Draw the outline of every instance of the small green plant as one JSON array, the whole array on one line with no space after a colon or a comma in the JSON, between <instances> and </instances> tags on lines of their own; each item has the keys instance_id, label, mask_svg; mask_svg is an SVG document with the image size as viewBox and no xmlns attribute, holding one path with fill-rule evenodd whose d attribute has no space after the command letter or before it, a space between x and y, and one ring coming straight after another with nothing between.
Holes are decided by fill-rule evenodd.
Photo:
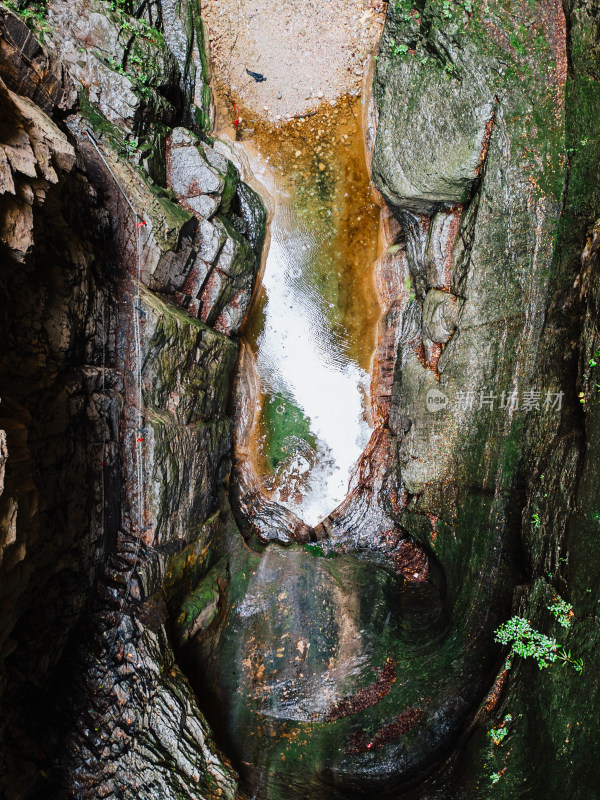
<instances>
[{"instance_id":1,"label":"small green plant","mask_svg":"<svg viewBox=\"0 0 600 800\"><path fill-rule=\"evenodd\" d=\"M497 773L492 773L490 776L490 780L492 784L497 784L501 777L501 772L495 772Z\"/></svg>"},{"instance_id":2,"label":"small green plant","mask_svg":"<svg viewBox=\"0 0 600 800\"><path fill-rule=\"evenodd\" d=\"M131 14L133 9L130 0L110 0L109 7L111 11L119 11L125 13Z\"/></svg>"},{"instance_id":3,"label":"small green plant","mask_svg":"<svg viewBox=\"0 0 600 800\"><path fill-rule=\"evenodd\" d=\"M570 650L568 652L553 638L543 634L533 628L528 620L521 617L515 616L495 630L495 641L501 644L511 646L508 658L505 664L506 669L510 669L512 656L517 655L523 658L533 658L541 669L545 669L558 660L571 665L580 675L583 668L583 659L573 659Z\"/></svg>"},{"instance_id":4,"label":"small green plant","mask_svg":"<svg viewBox=\"0 0 600 800\"><path fill-rule=\"evenodd\" d=\"M501 743L508 733L508 730L505 728L499 728L497 729L492 729L488 732L495 746L497 746Z\"/></svg>"},{"instance_id":5,"label":"small green plant","mask_svg":"<svg viewBox=\"0 0 600 800\"><path fill-rule=\"evenodd\" d=\"M133 137L125 141L125 147L127 154L128 158L132 158L139 145L139 141L137 137Z\"/></svg>"},{"instance_id":6,"label":"small green plant","mask_svg":"<svg viewBox=\"0 0 600 800\"><path fill-rule=\"evenodd\" d=\"M541 526L541 519L539 513L535 512L532 515L531 522L534 528L540 528Z\"/></svg>"},{"instance_id":7,"label":"small green plant","mask_svg":"<svg viewBox=\"0 0 600 800\"><path fill-rule=\"evenodd\" d=\"M456 12L462 10L470 17L474 11L474 0L442 0L441 14L444 19L450 20L454 18Z\"/></svg>"},{"instance_id":8,"label":"small green plant","mask_svg":"<svg viewBox=\"0 0 600 800\"><path fill-rule=\"evenodd\" d=\"M396 44L392 38L391 43L391 49L394 56L402 55L406 55L409 49L408 45L404 44Z\"/></svg>"},{"instance_id":9,"label":"small green plant","mask_svg":"<svg viewBox=\"0 0 600 800\"><path fill-rule=\"evenodd\" d=\"M552 604L547 606L548 610L552 613L562 627L566 629L570 628L574 615L572 605L568 603L560 597L556 597Z\"/></svg>"},{"instance_id":10,"label":"small green plant","mask_svg":"<svg viewBox=\"0 0 600 800\"><path fill-rule=\"evenodd\" d=\"M110 0L109 7L110 11L118 14L121 18L121 31L131 34L134 38L138 36L147 39L156 41L162 39L162 33L157 29L149 24L143 19L138 19L132 16L133 12L133 8L131 0Z\"/></svg>"},{"instance_id":11,"label":"small green plant","mask_svg":"<svg viewBox=\"0 0 600 800\"><path fill-rule=\"evenodd\" d=\"M104 57L109 66L115 71L123 75L127 74L125 70L122 65L115 58L115 57L109 54Z\"/></svg>"},{"instance_id":12,"label":"small green plant","mask_svg":"<svg viewBox=\"0 0 600 800\"><path fill-rule=\"evenodd\" d=\"M508 734L508 726L512 720L512 715L507 714L504 719L500 726L491 729L488 734L492 740L493 744L497 746L501 743Z\"/></svg>"},{"instance_id":13,"label":"small green plant","mask_svg":"<svg viewBox=\"0 0 600 800\"><path fill-rule=\"evenodd\" d=\"M107 64L115 71L122 75L126 75L136 81L136 88L143 97L147 98L152 96L152 90L151 85L152 79L150 75L146 74L143 70L143 61L139 56L133 55L129 57L129 62L135 66L135 71L127 70L110 54L103 56Z\"/></svg>"},{"instance_id":14,"label":"small green plant","mask_svg":"<svg viewBox=\"0 0 600 800\"><path fill-rule=\"evenodd\" d=\"M582 658L577 659L573 659L571 655L571 651L565 652L562 647L559 656L564 662L571 664L571 665L580 676L582 673L584 664Z\"/></svg>"},{"instance_id":15,"label":"small green plant","mask_svg":"<svg viewBox=\"0 0 600 800\"><path fill-rule=\"evenodd\" d=\"M137 76L138 82L137 88L143 97L149 98L152 95L151 80L150 76L142 72L143 73Z\"/></svg>"}]
</instances>

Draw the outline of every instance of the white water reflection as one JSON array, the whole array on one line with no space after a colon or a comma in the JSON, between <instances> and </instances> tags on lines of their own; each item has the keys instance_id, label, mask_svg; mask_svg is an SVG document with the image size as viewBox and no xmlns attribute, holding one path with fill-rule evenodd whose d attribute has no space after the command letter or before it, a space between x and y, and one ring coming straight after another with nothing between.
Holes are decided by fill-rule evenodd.
<instances>
[{"instance_id":1,"label":"white water reflection","mask_svg":"<svg viewBox=\"0 0 600 800\"><path fill-rule=\"evenodd\" d=\"M292 454L279 464L274 479L265 483L273 490L273 498L313 526L337 507L347 494L351 470L367 444L372 429L367 421L369 374L348 356L344 332L338 324L333 331L330 319L335 319L317 277L339 267L323 251L323 239L333 235L330 224L315 223L310 231L294 207L294 198L282 186L275 183L273 174L260 157L254 156L252 166L255 177L260 180L276 203L270 229L271 239L262 284L267 299L263 309L264 322L256 343L257 368L263 391L268 395L283 395L309 419L315 446L297 437Z\"/></svg>"}]
</instances>

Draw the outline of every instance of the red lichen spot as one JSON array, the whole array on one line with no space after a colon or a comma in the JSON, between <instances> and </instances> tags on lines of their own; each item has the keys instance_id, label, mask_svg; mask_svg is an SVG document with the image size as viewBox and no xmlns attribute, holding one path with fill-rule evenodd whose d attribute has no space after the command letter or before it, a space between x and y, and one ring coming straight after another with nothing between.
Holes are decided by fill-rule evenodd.
<instances>
[{"instance_id":1,"label":"red lichen spot","mask_svg":"<svg viewBox=\"0 0 600 800\"><path fill-rule=\"evenodd\" d=\"M488 150L491 136L495 120L496 110L495 107L491 117L485 125L485 130L478 164L475 170L475 174L479 176L484 165Z\"/></svg>"},{"instance_id":2,"label":"red lichen spot","mask_svg":"<svg viewBox=\"0 0 600 800\"><path fill-rule=\"evenodd\" d=\"M488 695L485 702L485 709L489 715L491 714L498 704L502 691L506 683L508 676L508 671L504 669L498 674L491 691Z\"/></svg>"},{"instance_id":3,"label":"red lichen spot","mask_svg":"<svg viewBox=\"0 0 600 800\"><path fill-rule=\"evenodd\" d=\"M384 726L367 742L363 729L353 733L348 736L348 744L345 749L345 753L351 755L357 755L375 749L381 748L414 729L424 716L424 710L416 708L409 708L400 714L391 722Z\"/></svg>"},{"instance_id":4,"label":"red lichen spot","mask_svg":"<svg viewBox=\"0 0 600 800\"><path fill-rule=\"evenodd\" d=\"M326 721L331 722L364 710L377 704L379 700L388 695L396 678L395 663L388 657L385 664L378 672L376 680L368 686L360 690L354 695L344 698L330 709L326 717Z\"/></svg>"},{"instance_id":5,"label":"red lichen spot","mask_svg":"<svg viewBox=\"0 0 600 800\"><path fill-rule=\"evenodd\" d=\"M415 583L422 583L427 581L429 576L429 563L424 549L418 544L410 539L403 538L399 541L391 555L393 566L408 582Z\"/></svg>"},{"instance_id":6,"label":"red lichen spot","mask_svg":"<svg viewBox=\"0 0 600 800\"><path fill-rule=\"evenodd\" d=\"M451 208L449 212L451 219L446 232L446 239L444 245L443 279L444 283L442 287L437 287L450 292L451 280L452 254L458 231L463 209L463 204L457 204Z\"/></svg>"},{"instance_id":7,"label":"red lichen spot","mask_svg":"<svg viewBox=\"0 0 600 800\"><path fill-rule=\"evenodd\" d=\"M428 364L423 343L421 341L414 349L415 354L423 367L427 368Z\"/></svg>"}]
</instances>

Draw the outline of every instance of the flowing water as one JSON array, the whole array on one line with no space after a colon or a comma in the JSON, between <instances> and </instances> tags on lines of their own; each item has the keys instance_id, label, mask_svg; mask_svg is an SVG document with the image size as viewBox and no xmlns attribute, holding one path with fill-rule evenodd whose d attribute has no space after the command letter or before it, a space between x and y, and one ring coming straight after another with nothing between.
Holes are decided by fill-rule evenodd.
<instances>
[{"instance_id":1,"label":"flowing water","mask_svg":"<svg viewBox=\"0 0 600 800\"><path fill-rule=\"evenodd\" d=\"M334 108L327 107L312 118L290 122L276 131L257 127L252 136L252 167L256 178L263 184L273 200L270 242L263 278L242 334L254 354L261 386L260 411L253 438L254 465L268 494L312 526L328 514L346 497L351 471L370 437L369 394L369 372L379 311L371 269L377 254L379 210L373 201L365 159L360 100L343 100Z\"/></svg>"}]
</instances>

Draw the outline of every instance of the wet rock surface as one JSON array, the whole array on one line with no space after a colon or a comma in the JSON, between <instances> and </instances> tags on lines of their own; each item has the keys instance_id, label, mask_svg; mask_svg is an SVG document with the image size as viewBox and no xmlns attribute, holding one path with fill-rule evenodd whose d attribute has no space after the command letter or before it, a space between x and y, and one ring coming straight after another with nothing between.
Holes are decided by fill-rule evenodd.
<instances>
[{"instance_id":1,"label":"wet rock surface","mask_svg":"<svg viewBox=\"0 0 600 800\"><path fill-rule=\"evenodd\" d=\"M203 216L186 210L166 188L167 138L159 127L179 114L182 80L173 55L163 50L148 67L162 77L144 93L126 88L132 77L106 67L108 57L132 55L160 33L160 9L148 10L149 20L137 22L103 4L82 8L55 4L49 17L62 26L49 32L48 51L35 42L22 22L2 9L3 103L6 113L0 133L3 157L1 213L3 312L2 395L2 616L3 790L16 799L41 790L46 796L111 797L234 797L237 776L217 746L171 648L167 602L175 605L201 580L211 540L217 535L232 432L226 406L237 355L237 344L224 334L238 329L252 292L264 232L259 201L239 181L233 167L206 143L196 152L216 179L208 189L216 206ZM187 289L192 272L218 264L230 282L191 314L187 308L200 294ZM218 209L223 241L209 262L202 261L205 226ZM148 133L152 145L146 171L134 169L130 130ZM196 122L196 131L176 130L197 144L203 128ZM199 312L221 327L220 333L196 317ZM126 24L135 46L123 51ZM197 29L192 25L190 48L197 46ZM180 119L195 119L189 109Z\"/></svg>"},{"instance_id":2,"label":"wet rock surface","mask_svg":"<svg viewBox=\"0 0 600 800\"><path fill-rule=\"evenodd\" d=\"M456 627L468 631L469 645L490 668L492 629L513 611L536 619L541 630L547 630L547 597L573 590L574 572L554 569L546 559L560 550L563 565L571 565L564 502L575 510L577 501L546 489L546 523L535 524L540 482L551 472L572 499L577 486L572 465L583 457L579 442L583 432L576 394L579 384L567 340L587 350L596 334L581 331L573 281L579 283L581 243L590 220L597 214L596 195L583 188L577 176L582 163L569 162L567 155L579 107L591 108L585 68L576 55L591 34L585 32L588 6L568 7L566 21L558 4L511 4L511 12L530 26L525 46L520 48L501 7L490 4L439 17L433 2L407 15L399 7L389 15L374 84L379 120L373 155L374 179L393 209L403 231L398 240L411 276L390 408L392 471L399 483L398 503L391 492L385 505L392 517L430 551L446 579L447 607L453 621L437 647L442 654ZM413 797L560 796L564 780L577 792L590 781L584 756L573 763L568 779L562 766L549 767L545 755L555 750L558 725L583 726L586 689L574 676L554 669L547 692L569 697L568 721L537 705L512 725L506 746L489 747L487 729L520 707L527 692L542 692L537 667L520 665L516 674L502 672L499 652L497 676L481 674L482 706L472 705L469 740L460 759L452 756L435 776L407 795ZM544 751L544 767L526 769L524 751L533 759L533 729L542 718L553 730L542 746L538 727L536 752ZM536 162L538 128L521 128L544 115L547 162ZM414 220L414 213L431 215L424 250ZM465 710L445 708L436 719L458 720ZM407 98L405 124L398 120L397 97ZM520 396L519 408L503 400L512 391ZM536 102L527 92L534 84L542 94ZM432 79L435 70L447 72L448 79ZM401 42L408 48L404 55L393 52ZM432 393L444 401L438 406L429 403ZM595 156L590 163L595 177L599 166ZM575 39L566 38L566 28L576 31ZM537 62L529 45L536 40ZM583 737L575 747L586 751ZM524 567L517 552L524 547ZM461 673L461 656L453 666ZM427 147L427 158L416 152Z\"/></svg>"},{"instance_id":3,"label":"wet rock surface","mask_svg":"<svg viewBox=\"0 0 600 800\"><path fill-rule=\"evenodd\" d=\"M414 676L410 665L427 662L430 668L428 638L443 627L438 593L429 586L408 588L400 577L350 556L325 558L318 547L284 549L271 545L261 557L239 549L231 563L236 571L227 600L227 617L216 644L208 634L198 634L190 645L190 656L205 664L204 675L215 694L208 701L221 709L221 726L236 745L236 755L242 764L242 772L252 782L259 781L263 797L277 797L303 782L314 793L357 791L371 784L374 760L369 747L356 748L357 739L387 743L393 750L388 763L377 763L376 784L383 785L389 780L393 761L398 758L408 767L424 744L415 732L404 742L404 736L416 726L391 729L399 712L415 708L415 719L426 715L439 688ZM253 730L253 735L239 737L239 730Z\"/></svg>"}]
</instances>

